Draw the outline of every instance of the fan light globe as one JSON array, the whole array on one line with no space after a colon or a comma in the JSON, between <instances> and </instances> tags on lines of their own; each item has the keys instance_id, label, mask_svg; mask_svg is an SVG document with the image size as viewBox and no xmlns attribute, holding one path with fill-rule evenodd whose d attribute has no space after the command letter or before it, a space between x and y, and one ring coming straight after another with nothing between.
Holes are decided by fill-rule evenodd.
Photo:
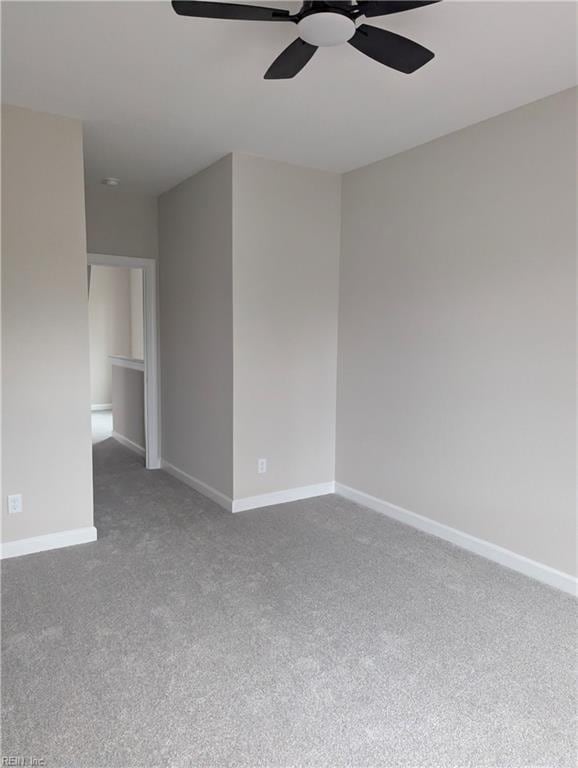
<instances>
[{"instance_id":1,"label":"fan light globe","mask_svg":"<svg viewBox=\"0 0 578 768\"><path fill-rule=\"evenodd\" d=\"M297 25L300 38L311 45L323 47L343 44L354 36L356 29L354 21L344 14L332 12L320 12L310 14L301 19Z\"/></svg>"}]
</instances>

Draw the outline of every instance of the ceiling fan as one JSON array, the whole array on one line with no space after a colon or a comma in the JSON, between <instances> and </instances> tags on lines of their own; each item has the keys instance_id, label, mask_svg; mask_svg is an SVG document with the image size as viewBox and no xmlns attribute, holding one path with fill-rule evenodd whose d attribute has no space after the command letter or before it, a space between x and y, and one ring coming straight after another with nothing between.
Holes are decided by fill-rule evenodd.
<instances>
[{"instance_id":1,"label":"ceiling fan","mask_svg":"<svg viewBox=\"0 0 578 768\"><path fill-rule=\"evenodd\" d=\"M286 22L296 23L299 37L284 50L267 70L264 79L289 79L298 74L311 58L318 47L339 45L347 42L361 52L380 63L406 74L413 73L433 58L434 53L416 42L387 30L365 24L357 25L358 19L363 16L367 18L382 16L427 6L441 0L356 0L347 1L333 0L308 0L295 15L287 10L233 3L173 0L172 5L177 14L185 16L217 19Z\"/></svg>"}]
</instances>

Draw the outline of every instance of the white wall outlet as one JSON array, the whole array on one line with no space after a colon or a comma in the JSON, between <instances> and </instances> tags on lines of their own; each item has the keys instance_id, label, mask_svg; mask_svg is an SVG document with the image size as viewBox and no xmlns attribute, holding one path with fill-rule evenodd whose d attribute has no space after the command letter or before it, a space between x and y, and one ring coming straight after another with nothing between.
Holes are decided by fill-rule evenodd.
<instances>
[{"instance_id":1,"label":"white wall outlet","mask_svg":"<svg viewBox=\"0 0 578 768\"><path fill-rule=\"evenodd\" d=\"M14 494L12 495L8 495L8 513L11 514L22 513L22 494Z\"/></svg>"},{"instance_id":2,"label":"white wall outlet","mask_svg":"<svg viewBox=\"0 0 578 768\"><path fill-rule=\"evenodd\" d=\"M257 460L257 471L260 475L267 472L267 460L266 458L262 458Z\"/></svg>"}]
</instances>

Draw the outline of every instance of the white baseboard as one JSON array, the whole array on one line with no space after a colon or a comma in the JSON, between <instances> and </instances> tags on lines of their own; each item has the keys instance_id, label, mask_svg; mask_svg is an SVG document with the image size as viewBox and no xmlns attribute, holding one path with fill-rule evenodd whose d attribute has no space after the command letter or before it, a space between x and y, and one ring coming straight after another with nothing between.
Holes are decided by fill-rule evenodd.
<instances>
[{"instance_id":1,"label":"white baseboard","mask_svg":"<svg viewBox=\"0 0 578 768\"><path fill-rule=\"evenodd\" d=\"M161 466L166 472L214 501L227 511L238 512L275 505L298 500L334 493L335 486L334 482L330 482L296 488L234 500L200 480L188 474L162 458Z\"/></svg>"},{"instance_id":2,"label":"white baseboard","mask_svg":"<svg viewBox=\"0 0 578 768\"><path fill-rule=\"evenodd\" d=\"M569 594L576 595L578 587L578 578L499 546L423 516L412 512L368 494L336 482L335 487L336 493L352 501L427 533L450 542L458 546Z\"/></svg>"},{"instance_id":3,"label":"white baseboard","mask_svg":"<svg viewBox=\"0 0 578 768\"><path fill-rule=\"evenodd\" d=\"M143 457L147 456L144 448L117 432L113 431L112 433L112 437L121 444L126 447Z\"/></svg>"},{"instance_id":4,"label":"white baseboard","mask_svg":"<svg viewBox=\"0 0 578 768\"><path fill-rule=\"evenodd\" d=\"M326 495L335 492L335 483L332 481L319 484L293 488L276 492L238 499L233 501L232 512L240 512L310 498Z\"/></svg>"},{"instance_id":5,"label":"white baseboard","mask_svg":"<svg viewBox=\"0 0 578 768\"><path fill-rule=\"evenodd\" d=\"M97 537L97 529L93 527L82 528L67 530L56 533L6 542L1 545L1 559L10 558L55 549L96 541Z\"/></svg>"},{"instance_id":6,"label":"white baseboard","mask_svg":"<svg viewBox=\"0 0 578 768\"><path fill-rule=\"evenodd\" d=\"M231 512L233 503L232 499L200 480L189 475L162 458L161 460L161 468L174 477L214 501L225 510Z\"/></svg>"},{"instance_id":7,"label":"white baseboard","mask_svg":"<svg viewBox=\"0 0 578 768\"><path fill-rule=\"evenodd\" d=\"M91 411L94 412L105 411L112 410L112 403L108 403L104 404L93 404L91 407Z\"/></svg>"}]
</instances>

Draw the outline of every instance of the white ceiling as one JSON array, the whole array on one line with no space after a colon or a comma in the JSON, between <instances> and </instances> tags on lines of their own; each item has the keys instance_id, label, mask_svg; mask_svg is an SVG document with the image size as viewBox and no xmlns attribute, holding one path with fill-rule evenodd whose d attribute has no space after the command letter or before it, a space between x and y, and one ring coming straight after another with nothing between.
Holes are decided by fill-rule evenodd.
<instances>
[{"instance_id":1,"label":"white ceiling","mask_svg":"<svg viewBox=\"0 0 578 768\"><path fill-rule=\"evenodd\" d=\"M321 50L294 81L265 81L262 76L272 61L297 34L293 24L188 19L176 16L167 2L3 2L3 102L80 118L84 121L87 180L94 181L106 176L119 176L124 183L152 193L161 192L234 149L308 166L343 172L367 164L576 84L576 2L481 2L446 0L440 4L370 21L422 43L436 52L435 60L410 77L381 66L347 45ZM296 10L298 3L262 3Z\"/></svg>"}]
</instances>

